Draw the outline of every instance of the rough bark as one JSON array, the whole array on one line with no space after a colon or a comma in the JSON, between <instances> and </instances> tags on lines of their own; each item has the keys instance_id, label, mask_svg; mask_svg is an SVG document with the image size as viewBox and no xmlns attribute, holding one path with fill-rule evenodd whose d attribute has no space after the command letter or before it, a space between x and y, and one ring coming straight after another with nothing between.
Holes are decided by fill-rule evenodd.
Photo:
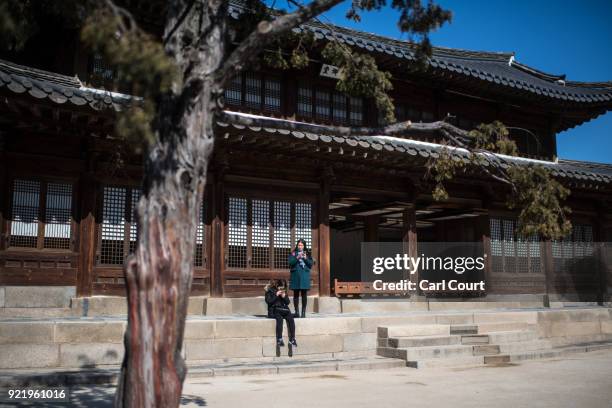
<instances>
[{"instance_id":1,"label":"rough bark","mask_svg":"<svg viewBox=\"0 0 612 408\"><path fill-rule=\"evenodd\" d=\"M115 400L115 406L138 407L179 407L183 381L187 371L182 354L183 335L192 275L196 220L205 182L207 162L213 147L213 120L219 88L209 75L218 68L223 58L226 14L226 3L222 1L196 2L172 1L169 8L164 39L166 51L174 60L181 74L171 92L162 97L158 107L156 128L158 140L148 150L145 165L142 197L138 204L139 233L137 249L126 261L126 280L128 292L128 326L125 336L125 354Z\"/></svg>"},{"instance_id":2,"label":"rough bark","mask_svg":"<svg viewBox=\"0 0 612 408\"><path fill-rule=\"evenodd\" d=\"M136 250L126 261L125 272L128 294L128 327L124 337L125 353L114 405L122 407L178 407L187 370L182 354L183 335L193 270L192 265L197 214L204 189L207 165L213 146L213 119L220 109L217 102L227 81L278 36L337 4L342 0L315 0L297 11L260 24L230 53L226 53L228 0L169 0L163 42L166 53L174 60L180 74L171 91L161 97L158 104L155 142L147 150L143 183L143 194L137 207L140 230ZM114 14L125 13L107 0ZM127 14L127 18L132 26L137 23Z\"/></svg>"}]
</instances>

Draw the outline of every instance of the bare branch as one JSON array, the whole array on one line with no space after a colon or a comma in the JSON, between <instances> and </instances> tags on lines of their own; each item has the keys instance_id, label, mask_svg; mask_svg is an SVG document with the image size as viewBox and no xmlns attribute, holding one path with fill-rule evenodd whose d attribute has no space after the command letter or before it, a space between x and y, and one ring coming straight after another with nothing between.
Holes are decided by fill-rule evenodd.
<instances>
[{"instance_id":1,"label":"bare branch","mask_svg":"<svg viewBox=\"0 0 612 408\"><path fill-rule=\"evenodd\" d=\"M296 11L288 14L279 16L271 21L261 21L253 31L236 47L225 61L222 67L216 73L216 81L221 84L225 84L236 74L242 70L242 67L264 50L265 46L283 34L302 23L307 21L339 4L343 0L315 0Z\"/></svg>"},{"instance_id":2,"label":"bare branch","mask_svg":"<svg viewBox=\"0 0 612 408\"><path fill-rule=\"evenodd\" d=\"M470 137L468 132L444 121L439 121L428 123L413 123L410 121L399 122L381 127L353 127L341 126L319 125L298 122L282 121L277 119L264 117L251 117L224 111L219 119L246 126L260 126L274 128L282 128L305 132L311 132L316 131L325 134L339 136L365 136L378 135L395 136L425 134L433 134L445 130L458 139L466 139Z\"/></svg>"},{"instance_id":3,"label":"bare branch","mask_svg":"<svg viewBox=\"0 0 612 408\"><path fill-rule=\"evenodd\" d=\"M113 0L104 0L104 3L109 10L116 16L118 17L119 23L122 33L138 29L138 26L131 12L124 8L116 5ZM125 25L125 21L129 21L129 27Z\"/></svg>"},{"instance_id":4,"label":"bare branch","mask_svg":"<svg viewBox=\"0 0 612 408\"><path fill-rule=\"evenodd\" d=\"M177 31L180 26L182 25L195 3L195 0L191 0L188 5L186 5L180 16L179 15L177 19L173 26L165 36L162 42L165 46L168 42Z\"/></svg>"}]
</instances>

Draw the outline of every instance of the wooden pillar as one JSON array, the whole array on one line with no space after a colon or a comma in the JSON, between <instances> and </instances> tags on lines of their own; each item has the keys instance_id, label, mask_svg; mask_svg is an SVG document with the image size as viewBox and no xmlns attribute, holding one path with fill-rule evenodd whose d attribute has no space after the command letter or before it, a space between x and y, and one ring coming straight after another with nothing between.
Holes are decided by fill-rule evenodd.
<instances>
[{"instance_id":1,"label":"wooden pillar","mask_svg":"<svg viewBox=\"0 0 612 408\"><path fill-rule=\"evenodd\" d=\"M377 215L372 215L365 217L364 230L364 242L377 242L379 239L379 233L378 228L380 217Z\"/></svg>"},{"instance_id":2,"label":"wooden pillar","mask_svg":"<svg viewBox=\"0 0 612 408\"><path fill-rule=\"evenodd\" d=\"M93 158L89 156L87 164L87 171L79 178L79 212L79 245L78 249L79 253L77 272L77 297L83 297L92 296L92 291L94 275L93 269L94 267L96 248L96 199L97 191L94 173L95 162Z\"/></svg>"},{"instance_id":3,"label":"wooden pillar","mask_svg":"<svg viewBox=\"0 0 612 408\"><path fill-rule=\"evenodd\" d=\"M402 238L404 253L408 253L408 257L415 259L418 257L418 242L416 220L416 211L415 206L403 209L403 231ZM409 278L411 282L414 282L418 288L419 278L419 272L418 269L415 273L411 273Z\"/></svg>"},{"instance_id":4,"label":"wooden pillar","mask_svg":"<svg viewBox=\"0 0 612 408\"><path fill-rule=\"evenodd\" d=\"M223 271L225 266L224 233L225 208L224 191L224 177L227 170L227 164L222 164L216 168L213 174L207 176L212 179L209 185L211 189L211 197L210 202L212 206L212 216L213 214L211 229L212 234L211 247L210 278L210 297L223 297Z\"/></svg>"},{"instance_id":5,"label":"wooden pillar","mask_svg":"<svg viewBox=\"0 0 612 408\"><path fill-rule=\"evenodd\" d=\"M7 163L4 145L4 135L0 132L0 250L6 249L7 245L6 240L8 233L6 230L6 221L8 216L9 202L8 200L10 195L9 188L6 178L7 178Z\"/></svg>"},{"instance_id":6,"label":"wooden pillar","mask_svg":"<svg viewBox=\"0 0 612 408\"><path fill-rule=\"evenodd\" d=\"M550 299L551 295L554 290L553 279L554 281L554 267L552 253L552 241L548 239L541 242L541 252L543 259L543 265L545 277L545 292L544 307L550 307Z\"/></svg>"},{"instance_id":7,"label":"wooden pillar","mask_svg":"<svg viewBox=\"0 0 612 408\"><path fill-rule=\"evenodd\" d=\"M486 293L492 293L488 285L492 281L491 277L492 265L491 244L490 223L489 214L478 216L477 223L477 239L481 241L483 246L484 266L484 270L482 273L481 277L485 282L485 289Z\"/></svg>"},{"instance_id":8,"label":"wooden pillar","mask_svg":"<svg viewBox=\"0 0 612 408\"><path fill-rule=\"evenodd\" d=\"M606 301L608 297L607 290L608 286L607 281L607 273L606 250L604 246L606 241L606 230L605 232L606 224L606 214L600 211L597 218L593 219L594 235L594 244L593 253L595 259L597 270L598 289L597 294L597 301L599 305L603 305Z\"/></svg>"},{"instance_id":9,"label":"wooden pillar","mask_svg":"<svg viewBox=\"0 0 612 408\"><path fill-rule=\"evenodd\" d=\"M318 236L319 246L318 250L319 258L319 263L318 267L319 273L319 296L330 296L331 292L330 275L330 238L329 215L330 189L330 185L333 181L334 177L332 169L328 167L323 171L320 181L320 188L318 200Z\"/></svg>"}]
</instances>

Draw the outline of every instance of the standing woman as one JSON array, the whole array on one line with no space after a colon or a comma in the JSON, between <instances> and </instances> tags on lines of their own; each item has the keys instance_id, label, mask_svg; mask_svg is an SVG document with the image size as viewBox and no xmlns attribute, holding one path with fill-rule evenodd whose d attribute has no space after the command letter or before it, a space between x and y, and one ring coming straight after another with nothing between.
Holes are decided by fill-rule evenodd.
<instances>
[{"instance_id":1,"label":"standing woman","mask_svg":"<svg viewBox=\"0 0 612 408\"><path fill-rule=\"evenodd\" d=\"M301 293L302 302L301 317L304 318L307 304L307 292L311 287L311 283L310 272L313 262L312 258L306 247L306 243L304 239L298 239L298 240L294 249L290 254L288 260L290 268L290 287L293 291L293 296L295 312L295 317L299 317L298 311L299 299Z\"/></svg>"}]
</instances>

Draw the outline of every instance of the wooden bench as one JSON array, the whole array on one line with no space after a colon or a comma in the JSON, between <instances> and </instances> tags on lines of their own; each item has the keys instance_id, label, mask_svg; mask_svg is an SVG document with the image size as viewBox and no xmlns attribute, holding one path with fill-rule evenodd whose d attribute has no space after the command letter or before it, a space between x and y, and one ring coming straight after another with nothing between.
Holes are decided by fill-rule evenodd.
<instances>
[{"instance_id":1,"label":"wooden bench","mask_svg":"<svg viewBox=\"0 0 612 408\"><path fill-rule=\"evenodd\" d=\"M367 296L377 296L375 295L389 296L393 295L398 296L404 296L408 294L408 292L399 292L395 290L376 290L373 286L373 282L361 282L339 281L336 277L334 280L334 294L338 297L344 296L348 297Z\"/></svg>"}]
</instances>

